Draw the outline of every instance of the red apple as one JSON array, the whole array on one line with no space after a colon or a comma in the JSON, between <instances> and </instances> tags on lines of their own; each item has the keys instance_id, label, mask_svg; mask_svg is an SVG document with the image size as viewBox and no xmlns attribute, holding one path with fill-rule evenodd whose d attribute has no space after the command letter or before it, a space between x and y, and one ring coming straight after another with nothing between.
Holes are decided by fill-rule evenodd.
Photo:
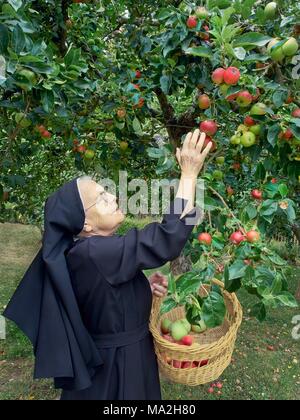
<instances>
[{"instance_id":1,"label":"red apple","mask_svg":"<svg viewBox=\"0 0 300 420\"><path fill-rule=\"evenodd\" d=\"M145 100L144 98L140 98L137 104L133 105L133 109L143 108L142 107L144 106Z\"/></svg>"},{"instance_id":2,"label":"red apple","mask_svg":"<svg viewBox=\"0 0 300 420\"><path fill-rule=\"evenodd\" d=\"M253 243L259 241L260 237L260 233L256 231L252 230L246 233L246 240L251 243Z\"/></svg>"},{"instance_id":3,"label":"red apple","mask_svg":"<svg viewBox=\"0 0 300 420\"><path fill-rule=\"evenodd\" d=\"M212 145L210 151L211 152L215 151L217 149L217 145L215 141L213 140L212 139L210 136L206 136L203 147L205 148L211 141Z\"/></svg>"},{"instance_id":4,"label":"red apple","mask_svg":"<svg viewBox=\"0 0 300 420\"><path fill-rule=\"evenodd\" d=\"M271 181L272 184L276 184L277 183L277 179L276 178L272 178Z\"/></svg>"},{"instance_id":5,"label":"red apple","mask_svg":"<svg viewBox=\"0 0 300 420\"><path fill-rule=\"evenodd\" d=\"M229 239L230 239L230 240L233 244L238 245L242 242L245 241L245 238L242 232L241 231L237 231L235 232L231 235Z\"/></svg>"},{"instance_id":6,"label":"red apple","mask_svg":"<svg viewBox=\"0 0 300 420\"><path fill-rule=\"evenodd\" d=\"M51 133L47 130L43 130L45 131L41 131L41 136L44 138L51 138Z\"/></svg>"},{"instance_id":7,"label":"red apple","mask_svg":"<svg viewBox=\"0 0 300 420\"><path fill-rule=\"evenodd\" d=\"M191 29L195 28L196 27L198 22L197 23L197 18L194 16L189 16L189 18L188 18L186 23L188 28Z\"/></svg>"},{"instance_id":8,"label":"red apple","mask_svg":"<svg viewBox=\"0 0 300 420\"><path fill-rule=\"evenodd\" d=\"M175 360L173 360L173 367L176 368L181 368L181 361Z\"/></svg>"},{"instance_id":9,"label":"red apple","mask_svg":"<svg viewBox=\"0 0 300 420\"><path fill-rule=\"evenodd\" d=\"M224 77L225 69L221 68L218 68L214 70L212 74L212 81L216 84L222 84L224 80Z\"/></svg>"},{"instance_id":10,"label":"red apple","mask_svg":"<svg viewBox=\"0 0 300 420\"><path fill-rule=\"evenodd\" d=\"M295 118L300 118L300 108L298 108L294 110L293 111L291 115Z\"/></svg>"},{"instance_id":11,"label":"red apple","mask_svg":"<svg viewBox=\"0 0 300 420\"><path fill-rule=\"evenodd\" d=\"M180 341L180 344L186 345L187 346L191 346L193 343L193 337L189 335L184 336Z\"/></svg>"},{"instance_id":12,"label":"red apple","mask_svg":"<svg viewBox=\"0 0 300 420\"><path fill-rule=\"evenodd\" d=\"M234 85L238 83L240 76L240 71L235 67L229 67L225 70L224 75L224 82L229 85Z\"/></svg>"},{"instance_id":13,"label":"red apple","mask_svg":"<svg viewBox=\"0 0 300 420\"><path fill-rule=\"evenodd\" d=\"M255 122L251 116L246 116L244 119L244 125L249 126L249 127L254 125L256 124Z\"/></svg>"},{"instance_id":14,"label":"red apple","mask_svg":"<svg viewBox=\"0 0 300 420\"><path fill-rule=\"evenodd\" d=\"M192 366L192 362L188 361L184 361L183 363L182 361L182 365L181 368L191 368Z\"/></svg>"},{"instance_id":15,"label":"red apple","mask_svg":"<svg viewBox=\"0 0 300 420\"><path fill-rule=\"evenodd\" d=\"M282 137L286 140L291 140L289 139L293 138L293 133L289 127L287 130L283 132Z\"/></svg>"},{"instance_id":16,"label":"red apple","mask_svg":"<svg viewBox=\"0 0 300 420\"><path fill-rule=\"evenodd\" d=\"M135 77L136 78L138 79L141 78L142 75L140 70L136 70Z\"/></svg>"},{"instance_id":17,"label":"red apple","mask_svg":"<svg viewBox=\"0 0 300 420\"><path fill-rule=\"evenodd\" d=\"M246 90L247 91L242 91L238 93L236 101L240 107L246 107L250 105L252 101L252 95Z\"/></svg>"},{"instance_id":18,"label":"red apple","mask_svg":"<svg viewBox=\"0 0 300 420\"><path fill-rule=\"evenodd\" d=\"M241 164L238 162L234 162L232 166L233 169L239 171L241 168Z\"/></svg>"},{"instance_id":19,"label":"red apple","mask_svg":"<svg viewBox=\"0 0 300 420\"><path fill-rule=\"evenodd\" d=\"M198 239L200 243L210 246L212 242L212 238L210 234L203 232L205 233L201 233L198 235Z\"/></svg>"},{"instance_id":20,"label":"red apple","mask_svg":"<svg viewBox=\"0 0 300 420\"><path fill-rule=\"evenodd\" d=\"M82 145L80 145L77 147L77 151L80 153L84 153L86 150L86 146Z\"/></svg>"},{"instance_id":21,"label":"red apple","mask_svg":"<svg viewBox=\"0 0 300 420\"><path fill-rule=\"evenodd\" d=\"M214 121L210 120L206 120L200 123L200 131L205 133L209 135L210 136L214 135L217 131L218 128L216 123Z\"/></svg>"},{"instance_id":22,"label":"red apple","mask_svg":"<svg viewBox=\"0 0 300 420\"><path fill-rule=\"evenodd\" d=\"M255 189L251 191L251 195L254 199L261 200L262 198L262 191L258 190L259 189Z\"/></svg>"},{"instance_id":23,"label":"red apple","mask_svg":"<svg viewBox=\"0 0 300 420\"><path fill-rule=\"evenodd\" d=\"M205 94L201 95L200 95L198 99L199 108L205 110L203 109L207 109L211 106L211 102L209 96Z\"/></svg>"}]
</instances>

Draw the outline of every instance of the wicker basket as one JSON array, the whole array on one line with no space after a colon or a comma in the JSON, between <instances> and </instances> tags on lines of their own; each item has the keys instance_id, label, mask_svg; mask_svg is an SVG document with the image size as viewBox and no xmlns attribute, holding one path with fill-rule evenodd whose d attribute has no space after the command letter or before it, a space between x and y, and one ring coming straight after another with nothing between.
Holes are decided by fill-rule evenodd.
<instances>
[{"instance_id":1,"label":"wicker basket","mask_svg":"<svg viewBox=\"0 0 300 420\"><path fill-rule=\"evenodd\" d=\"M194 343L190 346L185 346L170 342L162 337L160 328L161 322L166 317L173 322L181 318L185 317L185 311L183 306L177 307L167 313L160 315L160 309L163 298L153 297L153 302L150 320L150 330L153 335L155 350L157 356L160 373L168 380L172 382L194 386L216 381L230 363L236 339L238 329L242 320L242 311L241 306L235 294L225 291L223 283L217 280L213 280L213 283L218 284L222 289L226 307L226 315L222 325L199 334L189 333L194 336ZM196 362L197 367L178 368L173 366L175 360L180 361ZM203 296L211 286L201 286L198 293Z\"/></svg>"}]
</instances>

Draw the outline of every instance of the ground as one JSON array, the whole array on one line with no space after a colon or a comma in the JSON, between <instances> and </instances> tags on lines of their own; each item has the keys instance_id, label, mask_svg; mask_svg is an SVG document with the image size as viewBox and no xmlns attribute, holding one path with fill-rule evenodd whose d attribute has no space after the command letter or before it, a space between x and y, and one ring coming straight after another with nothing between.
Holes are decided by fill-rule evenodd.
<instances>
[{"instance_id":1,"label":"ground","mask_svg":"<svg viewBox=\"0 0 300 420\"><path fill-rule=\"evenodd\" d=\"M239 399L300 400L300 342L292 338L291 332L293 327L292 321L293 315L300 315L300 309L290 309L282 308L271 311L266 321L262 324L248 316L249 297L243 293L239 293L239 298L244 310L243 322L239 332L232 363L225 371L220 379L223 384L222 395L209 395L207 391L210 384L194 387L188 387L176 384L170 384L161 377L163 400ZM7 322L7 340L0 340L0 400L13 399L42 399L46 400L58 398L60 392L55 390L52 384L52 380L32 380L33 359L30 342L11 322ZM15 289L19 281L41 245L39 229L29 226L5 223L0 225L0 312ZM290 279L290 290L294 292L299 281L300 267L293 267ZM168 270L166 265L162 271Z\"/></svg>"}]
</instances>

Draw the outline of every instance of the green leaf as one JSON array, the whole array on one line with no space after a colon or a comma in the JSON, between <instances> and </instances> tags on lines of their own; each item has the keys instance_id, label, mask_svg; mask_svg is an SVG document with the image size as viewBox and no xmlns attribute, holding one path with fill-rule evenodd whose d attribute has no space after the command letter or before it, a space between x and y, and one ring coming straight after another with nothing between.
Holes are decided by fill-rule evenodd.
<instances>
[{"instance_id":1,"label":"green leaf","mask_svg":"<svg viewBox=\"0 0 300 420\"><path fill-rule=\"evenodd\" d=\"M262 216L269 216L274 215L277 211L278 207L278 203L276 201L272 200L265 200L262 204L260 212L261 217Z\"/></svg>"},{"instance_id":2,"label":"green leaf","mask_svg":"<svg viewBox=\"0 0 300 420\"><path fill-rule=\"evenodd\" d=\"M192 293L198 290L200 286L200 280L199 275L193 272L187 272L182 275L177 279L176 284L176 289L178 293L186 295L190 293Z\"/></svg>"},{"instance_id":3,"label":"green leaf","mask_svg":"<svg viewBox=\"0 0 300 420\"><path fill-rule=\"evenodd\" d=\"M15 11L19 11L18 10L22 5L22 0L7 0L9 4L13 7Z\"/></svg>"},{"instance_id":4,"label":"green leaf","mask_svg":"<svg viewBox=\"0 0 300 420\"><path fill-rule=\"evenodd\" d=\"M160 313L161 315L170 311L176 307L177 306L177 302L172 297L168 297L170 298L165 299L162 304L160 311Z\"/></svg>"},{"instance_id":5,"label":"green leaf","mask_svg":"<svg viewBox=\"0 0 300 420\"><path fill-rule=\"evenodd\" d=\"M7 27L5 25L1 24L0 25L0 53L4 53L8 50L7 49L9 42L9 31Z\"/></svg>"},{"instance_id":6,"label":"green leaf","mask_svg":"<svg viewBox=\"0 0 300 420\"><path fill-rule=\"evenodd\" d=\"M165 149L161 148L156 148L151 147L147 148L147 153L150 158L153 158L158 159L165 156Z\"/></svg>"},{"instance_id":7,"label":"green leaf","mask_svg":"<svg viewBox=\"0 0 300 420\"><path fill-rule=\"evenodd\" d=\"M138 135L143 135L142 127L141 126L140 121L136 118L138 117L135 117L132 123L132 125L134 132Z\"/></svg>"},{"instance_id":8,"label":"green leaf","mask_svg":"<svg viewBox=\"0 0 300 420\"><path fill-rule=\"evenodd\" d=\"M252 204L250 204L246 206L245 210L250 220L251 220L257 217L257 211L256 207Z\"/></svg>"},{"instance_id":9,"label":"green leaf","mask_svg":"<svg viewBox=\"0 0 300 420\"><path fill-rule=\"evenodd\" d=\"M272 98L273 102L276 107L276 108L280 108L285 102L287 98L288 94L287 90L279 90L274 92Z\"/></svg>"},{"instance_id":10,"label":"green leaf","mask_svg":"<svg viewBox=\"0 0 300 420\"><path fill-rule=\"evenodd\" d=\"M235 56L240 60L244 60L246 56L246 50L242 47L238 47L233 49Z\"/></svg>"},{"instance_id":11,"label":"green leaf","mask_svg":"<svg viewBox=\"0 0 300 420\"><path fill-rule=\"evenodd\" d=\"M265 320L266 316L266 310L265 306L263 302L256 303L258 304L253 305L250 311L250 315L255 317L261 322Z\"/></svg>"},{"instance_id":12,"label":"green leaf","mask_svg":"<svg viewBox=\"0 0 300 420\"><path fill-rule=\"evenodd\" d=\"M202 308L202 316L208 328L214 328L218 326L222 325L226 312L226 308L223 296L213 291L214 292L210 292L209 296L205 298Z\"/></svg>"},{"instance_id":13,"label":"green leaf","mask_svg":"<svg viewBox=\"0 0 300 420\"><path fill-rule=\"evenodd\" d=\"M212 51L210 48L202 46L198 46L200 47L186 48L188 49L184 50L185 54L195 56L209 58L213 57L212 56Z\"/></svg>"},{"instance_id":14,"label":"green leaf","mask_svg":"<svg viewBox=\"0 0 300 420\"><path fill-rule=\"evenodd\" d=\"M41 95L42 99L42 106L46 113L48 113L53 110L54 104L54 94L52 90L51 91L47 90L43 90Z\"/></svg>"},{"instance_id":15,"label":"green leaf","mask_svg":"<svg viewBox=\"0 0 300 420\"><path fill-rule=\"evenodd\" d=\"M276 145L278 136L281 130L280 125L278 124L274 124L268 128L267 139L270 144L274 147Z\"/></svg>"},{"instance_id":16,"label":"green leaf","mask_svg":"<svg viewBox=\"0 0 300 420\"><path fill-rule=\"evenodd\" d=\"M170 75L163 75L160 79L160 85L163 92L167 95L169 94L169 92L172 82L172 76Z\"/></svg>"},{"instance_id":17,"label":"green leaf","mask_svg":"<svg viewBox=\"0 0 300 420\"><path fill-rule=\"evenodd\" d=\"M276 300L277 300L284 306L286 306L292 308L298 308L299 305L298 304L295 298L291 293L287 292L282 292L281 294L276 296Z\"/></svg>"},{"instance_id":18,"label":"green leaf","mask_svg":"<svg viewBox=\"0 0 300 420\"><path fill-rule=\"evenodd\" d=\"M289 190L286 184L281 184L278 186L278 190L280 193L282 198L286 197L289 191Z\"/></svg>"},{"instance_id":19,"label":"green leaf","mask_svg":"<svg viewBox=\"0 0 300 420\"><path fill-rule=\"evenodd\" d=\"M16 25L13 31L12 36L12 47L15 52L19 54L24 49L26 42L25 35L23 31L19 25Z\"/></svg>"},{"instance_id":20,"label":"green leaf","mask_svg":"<svg viewBox=\"0 0 300 420\"><path fill-rule=\"evenodd\" d=\"M242 35L237 38L234 42L234 47L243 46L263 46L267 44L272 38L263 34L254 32L249 32L247 33Z\"/></svg>"}]
</instances>

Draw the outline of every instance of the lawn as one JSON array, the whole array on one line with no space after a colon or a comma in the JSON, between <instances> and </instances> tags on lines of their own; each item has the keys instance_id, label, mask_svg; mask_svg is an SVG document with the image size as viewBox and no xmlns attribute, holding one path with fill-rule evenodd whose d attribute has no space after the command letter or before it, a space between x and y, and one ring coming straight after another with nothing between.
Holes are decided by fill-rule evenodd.
<instances>
[{"instance_id":1,"label":"lawn","mask_svg":"<svg viewBox=\"0 0 300 420\"><path fill-rule=\"evenodd\" d=\"M292 338L291 332L293 327L292 322L293 315L300 315L300 309L292 309L281 308L270 312L266 321L262 325L248 316L247 308L250 303L249 296L239 292L239 298L242 304L244 311L243 323L239 332L232 363L225 371L220 379L223 384L222 395L209 395L207 391L209 385L190 387L169 383L161 377L163 399L190 400L217 399L235 399L300 400L300 342ZM7 322L7 340L0 340L0 399L54 399L59 397L59 391L55 390L52 384L52 380L32 380L33 359L30 342L11 322ZM6 223L0 225L0 312L15 289L20 279L38 250L40 246L40 232L36 227ZM290 291L295 292L299 280L300 268L294 267L290 280ZM168 270L165 265L163 271Z\"/></svg>"}]
</instances>

